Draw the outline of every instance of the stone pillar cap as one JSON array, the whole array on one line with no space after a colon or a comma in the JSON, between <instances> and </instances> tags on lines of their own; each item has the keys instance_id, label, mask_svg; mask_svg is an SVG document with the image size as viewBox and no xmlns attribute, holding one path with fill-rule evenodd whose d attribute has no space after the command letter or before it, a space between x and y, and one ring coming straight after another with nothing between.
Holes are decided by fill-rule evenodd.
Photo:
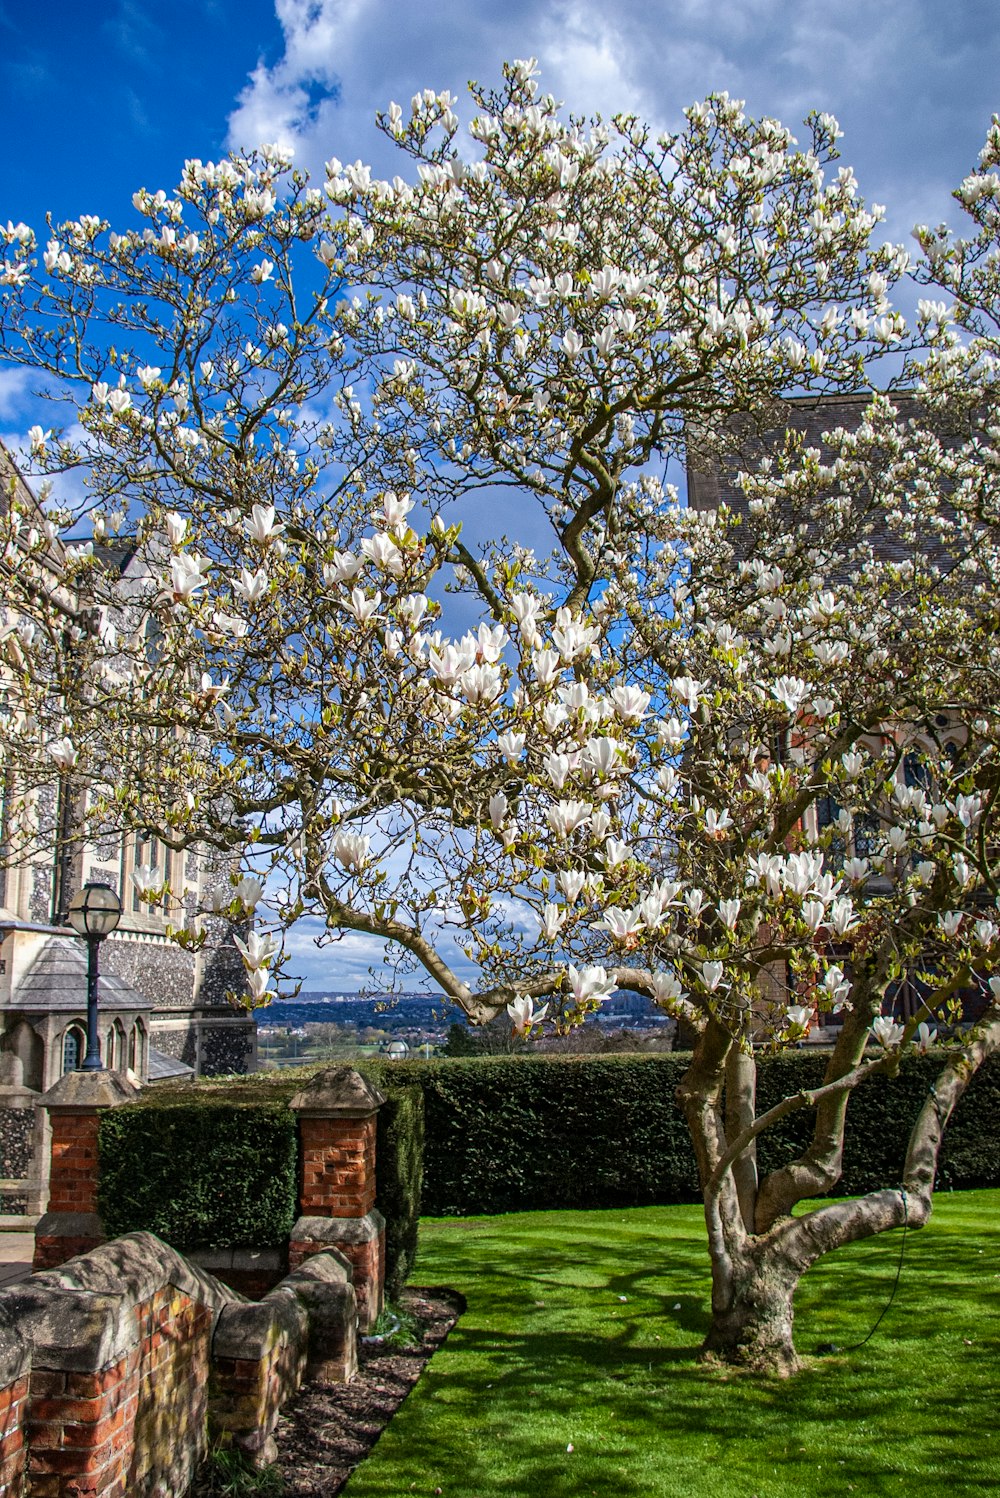
<instances>
[{"instance_id":1,"label":"stone pillar cap","mask_svg":"<svg viewBox=\"0 0 1000 1498\"><path fill-rule=\"evenodd\" d=\"M319 1072L290 1100L289 1108L304 1116L366 1117L376 1112L384 1101L383 1095L352 1067L339 1067Z\"/></svg>"},{"instance_id":2,"label":"stone pillar cap","mask_svg":"<svg viewBox=\"0 0 1000 1498\"><path fill-rule=\"evenodd\" d=\"M79 1070L66 1073L40 1100L49 1111L85 1112L114 1107L136 1100L140 1092L121 1073L101 1069L92 1071Z\"/></svg>"}]
</instances>

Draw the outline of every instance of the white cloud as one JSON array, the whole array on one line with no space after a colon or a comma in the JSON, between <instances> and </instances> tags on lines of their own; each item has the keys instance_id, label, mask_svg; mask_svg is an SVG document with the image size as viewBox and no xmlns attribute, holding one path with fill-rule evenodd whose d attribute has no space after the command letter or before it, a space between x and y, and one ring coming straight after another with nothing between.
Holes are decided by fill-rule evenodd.
<instances>
[{"instance_id":1,"label":"white cloud","mask_svg":"<svg viewBox=\"0 0 1000 1498\"><path fill-rule=\"evenodd\" d=\"M8 419L14 417L26 404L30 394L29 381L29 373L25 370L17 368L4 369L0 368L0 419Z\"/></svg>"},{"instance_id":2,"label":"white cloud","mask_svg":"<svg viewBox=\"0 0 1000 1498\"><path fill-rule=\"evenodd\" d=\"M937 0L844 0L833 10L821 0L615 0L509 0L505 7L471 6L464 0L405 6L385 0L275 0L285 51L273 67L258 64L229 119L230 144L239 148L274 139L296 148L298 163L315 172L331 154L349 160L359 156L385 171L395 154L374 128L374 112L427 86L463 94L468 78L494 84L504 59L536 55L543 69L543 84L577 112L637 112L660 129L678 125L684 105L719 89L744 98L751 113L776 115L795 131L810 108L836 113L846 131L844 158L856 166L865 195L888 204L892 236L908 234L911 224L893 202L921 203L921 218L943 218L952 206L937 185L956 183L971 165L996 102L990 95L1000 56L1000 35L989 24L990 0L954 0L945 18Z\"/></svg>"},{"instance_id":3,"label":"white cloud","mask_svg":"<svg viewBox=\"0 0 1000 1498\"><path fill-rule=\"evenodd\" d=\"M323 933L323 924L317 917L305 917L285 934L284 945L290 975L301 979L305 990L340 992L355 991L371 984L372 975L384 970L387 982L393 953L385 942L375 936L349 931L331 941L317 942ZM476 975L471 965L455 944L451 933L444 933L439 946L442 954L463 981L474 982ZM426 987L427 975L419 968L410 978L403 978L403 988Z\"/></svg>"}]
</instances>

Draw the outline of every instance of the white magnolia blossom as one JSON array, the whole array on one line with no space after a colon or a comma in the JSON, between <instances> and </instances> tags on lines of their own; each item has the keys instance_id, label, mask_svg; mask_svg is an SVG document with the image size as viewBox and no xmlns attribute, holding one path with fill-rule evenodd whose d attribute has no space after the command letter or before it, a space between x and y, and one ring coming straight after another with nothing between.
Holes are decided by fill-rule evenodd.
<instances>
[{"instance_id":1,"label":"white magnolia blossom","mask_svg":"<svg viewBox=\"0 0 1000 1498\"><path fill-rule=\"evenodd\" d=\"M831 1012L836 1013L842 1009L850 993L850 985L846 979L842 968L833 963L824 973L819 992L826 1006Z\"/></svg>"},{"instance_id":2,"label":"white magnolia blossom","mask_svg":"<svg viewBox=\"0 0 1000 1498\"><path fill-rule=\"evenodd\" d=\"M371 841L369 836L343 830L337 832L331 843L331 851L344 868L352 872L361 872L367 863Z\"/></svg>"},{"instance_id":3,"label":"white magnolia blossom","mask_svg":"<svg viewBox=\"0 0 1000 1498\"><path fill-rule=\"evenodd\" d=\"M565 912L552 903L546 903L543 908L541 923L541 933L544 940L550 943L555 941L565 921Z\"/></svg>"},{"instance_id":4,"label":"white magnolia blossom","mask_svg":"<svg viewBox=\"0 0 1000 1498\"><path fill-rule=\"evenodd\" d=\"M165 517L164 526L169 544L173 547L178 547L182 545L186 536L188 528L188 518L175 512L170 512Z\"/></svg>"},{"instance_id":5,"label":"white magnolia blossom","mask_svg":"<svg viewBox=\"0 0 1000 1498\"><path fill-rule=\"evenodd\" d=\"M546 814L549 824L556 836L563 840L567 839L575 832L593 819L593 807L587 803L579 800L560 800L556 805L549 808Z\"/></svg>"},{"instance_id":6,"label":"white magnolia blossom","mask_svg":"<svg viewBox=\"0 0 1000 1498\"><path fill-rule=\"evenodd\" d=\"M245 531L252 540L265 544L273 540L285 530L284 525L276 521L275 505L267 505L253 504L250 516L244 522Z\"/></svg>"},{"instance_id":7,"label":"white magnolia blossom","mask_svg":"<svg viewBox=\"0 0 1000 1498\"><path fill-rule=\"evenodd\" d=\"M140 864L135 866L131 874L131 880L140 898L147 899L154 895L161 885L162 881L162 875L159 869L153 865Z\"/></svg>"},{"instance_id":8,"label":"white magnolia blossom","mask_svg":"<svg viewBox=\"0 0 1000 1498\"><path fill-rule=\"evenodd\" d=\"M612 907L607 910L602 921L597 923L597 928L608 930L614 942L628 945L644 923L642 913L638 908L624 910Z\"/></svg>"},{"instance_id":9,"label":"white magnolia blossom","mask_svg":"<svg viewBox=\"0 0 1000 1498\"><path fill-rule=\"evenodd\" d=\"M251 972L268 966L280 948L272 935L254 930L248 934L245 941L234 934L233 943L240 953L246 968Z\"/></svg>"},{"instance_id":10,"label":"white magnolia blossom","mask_svg":"<svg viewBox=\"0 0 1000 1498\"><path fill-rule=\"evenodd\" d=\"M547 1003L536 1009L531 998L518 995L512 1002L507 1005L507 1011L513 1022L513 1027L516 1034L524 1034L534 1025L540 1024L545 1018L549 1007Z\"/></svg>"},{"instance_id":11,"label":"white magnolia blossom","mask_svg":"<svg viewBox=\"0 0 1000 1498\"><path fill-rule=\"evenodd\" d=\"M725 899L719 902L719 915L724 926L730 931L734 931L741 907L741 900L736 897L731 899Z\"/></svg>"},{"instance_id":12,"label":"white magnolia blossom","mask_svg":"<svg viewBox=\"0 0 1000 1498\"><path fill-rule=\"evenodd\" d=\"M717 989L722 981L724 973L724 965L720 960L713 960L702 963L701 974L702 980L707 990L711 992Z\"/></svg>"},{"instance_id":13,"label":"white magnolia blossom","mask_svg":"<svg viewBox=\"0 0 1000 1498\"><path fill-rule=\"evenodd\" d=\"M790 714L795 714L808 694L809 690L808 683L799 677L791 676L782 676L775 680L771 687L771 695L787 709Z\"/></svg>"},{"instance_id":14,"label":"white magnolia blossom","mask_svg":"<svg viewBox=\"0 0 1000 1498\"><path fill-rule=\"evenodd\" d=\"M240 902L246 910L252 911L260 901L263 895L264 888L262 882L257 877L248 875L241 878L237 881L232 891L232 896Z\"/></svg>"},{"instance_id":15,"label":"white magnolia blossom","mask_svg":"<svg viewBox=\"0 0 1000 1498\"><path fill-rule=\"evenodd\" d=\"M926 1054L934 1045L938 1036L938 1031L923 1020L917 1027L914 1037L914 1049L921 1054Z\"/></svg>"},{"instance_id":16,"label":"white magnolia blossom","mask_svg":"<svg viewBox=\"0 0 1000 1498\"><path fill-rule=\"evenodd\" d=\"M903 1038L904 1030L903 1025L886 1016L879 1016L873 1022L871 1028L873 1036L884 1049L888 1050L897 1046Z\"/></svg>"},{"instance_id":17,"label":"white magnolia blossom","mask_svg":"<svg viewBox=\"0 0 1000 1498\"><path fill-rule=\"evenodd\" d=\"M653 997L658 1004L668 1006L677 1002L685 997L682 983L675 972L658 972L653 975L652 982Z\"/></svg>"},{"instance_id":18,"label":"white magnolia blossom","mask_svg":"<svg viewBox=\"0 0 1000 1498\"><path fill-rule=\"evenodd\" d=\"M526 740L526 734L508 732L499 736L497 740L497 746L505 759L512 764L519 760L524 751Z\"/></svg>"},{"instance_id":19,"label":"white magnolia blossom","mask_svg":"<svg viewBox=\"0 0 1000 1498\"><path fill-rule=\"evenodd\" d=\"M247 971L246 980L251 995L255 1003L260 1005L268 1001L268 996L275 997L274 991L270 989L271 975L267 968L261 967Z\"/></svg>"},{"instance_id":20,"label":"white magnolia blossom","mask_svg":"<svg viewBox=\"0 0 1000 1498\"><path fill-rule=\"evenodd\" d=\"M79 757L79 751L68 736L64 736L50 742L45 746L47 753L61 771L70 771L76 764Z\"/></svg>"},{"instance_id":21,"label":"white magnolia blossom","mask_svg":"<svg viewBox=\"0 0 1000 1498\"><path fill-rule=\"evenodd\" d=\"M683 896L684 902L692 919L697 920L706 903L704 892L700 888L692 887Z\"/></svg>"},{"instance_id":22,"label":"white magnolia blossom","mask_svg":"<svg viewBox=\"0 0 1000 1498\"><path fill-rule=\"evenodd\" d=\"M583 890L586 879L585 873L580 870L561 870L557 877L557 884L567 901L572 904L579 898Z\"/></svg>"},{"instance_id":23,"label":"white magnolia blossom","mask_svg":"<svg viewBox=\"0 0 1000 1498\"><path fill-rule=\"evenodd\" d=\"M791 1005L786 1008L785 1013L787 1025L794 1030L801 1033L809 1032L813 1017L813 1012L808 1006L796 1005Z\"/></svg>"},{"instance_id":24,"label":"white magnolia blossom","mask_svg":"<svg viewBox=\"0 0 1000 1498\"><path fill-rule=\"evenodd\" d=\"M206 585L206 574L211 564L207 558L194 554L182 553L171 559L170 566L171 589L175 600L186 602L192 600L197 592Z\"/></svg>"},{"instance_id":25,"label":"white magnolia blossom","mask_svg":"<svg viewBox=\"0 0 1000 1498\"><path fill-rule=\"evenodd\" d=\"M671 692L675 699L690 712L694 712L698 707L701 694L705 688L705 683L694 679L688 676L681 676L672 680L670 687Z\"/></svg>"},{"instance_id":26,"label":"white magnolia blossom","mask_svg":"<svg viewBox=\"0 0 1000 1498\"><path fill-rule=\"evenodd\" d=\"M567 969L567 981L569 990L575 1002L581 1004L590 1001L599 1002L613 994L615 990L614 977L610 976L602 965L593 965L579 970L572 962Z\"/></svg>"}]
</instances>

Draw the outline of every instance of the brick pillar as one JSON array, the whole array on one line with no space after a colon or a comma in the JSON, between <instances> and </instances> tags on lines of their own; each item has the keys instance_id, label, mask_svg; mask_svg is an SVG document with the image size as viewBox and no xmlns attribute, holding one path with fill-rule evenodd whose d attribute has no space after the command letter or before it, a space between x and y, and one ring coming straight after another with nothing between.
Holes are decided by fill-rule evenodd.
<instances>
[{"instance_id":1,"label":"brick pillar","mask_svg":"<svg viewBox=\"0 0 1000 1498\"><path fill-rule=\"evenodd\" d=\"M68 1072L40 1100L48 1111L51 1127L50 1175L48 1209L36 1225L33 1267L37 1270L57 1267L67 1260L106 1241L97 1205L98 1167L98 1131L100 1115L105 1110L134 1100L138 1091L120 1074L102 1070Z\"/></svg>"},{"instance_id":2,"label":"brick pillar","mask_svg":"<svg viewBox=\"0 0 1000 1498\"><path fill-rule=\"evenodd\" d=\"M299 1119L300 1151L300 1215L292 1230L289 1251L289 1269L294 1270L306 1258L325 1249L337 1248L351 1267L361 1329L366 1332L374 1324L384 1302L385 1221L375 1207L375 1159L377 1112L384 1099L356 1070L345 1067L319 1073L289 1102Z\"/></svg>"}]
</instances>

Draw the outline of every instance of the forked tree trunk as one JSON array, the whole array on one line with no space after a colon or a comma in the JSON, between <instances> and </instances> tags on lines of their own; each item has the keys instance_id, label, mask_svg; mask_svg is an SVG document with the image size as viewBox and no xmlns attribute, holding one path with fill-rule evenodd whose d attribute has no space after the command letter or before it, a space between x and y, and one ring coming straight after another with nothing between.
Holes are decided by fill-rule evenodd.
<instances>
[{"instance_id":1,"label":"forked tree trunk","mask_svg":"<svg viewBox=\"0 0 1000 1498\"><path fill-rule=\"evenodd\" d=\"M793 1340L794 1298L799 1276L765 1254L759 1263L752 1258L724 1277L726 1283L713 1291L712 1324L701 1350L701 1356L753 1371L787 1376L799 1367Z\"/></svg>"},{"instance_id":2,"label":"forked tree trunk","mask_svg":"<svg viewBox=\"0 0 1000 1498\"><path fill-rule=\"evenodd\" d=\"M791 1204L763 1231L749 1233L733 1167L752 1140L743 1134L727 1150L719 1103L726 1052L717 1030L710 1028L703 1048L677 1092L689 1120L705 1187L706 1219L713 1276L712 1321L701 1356L758 1372L787 1376L800 1366L793 1343L794 1297L801 1276L821 1256L847 1244L905 1225L919 1229L929 1220L937 1161L943 1133L956 1103L983 1060L1000 1047L1000 1006L993 1004L971 1040L949 1056L911 1131L901 1188L873 1192L858 1198L831 1202L801 1216L791 1216ZM802 1094L773 1111L782 1113L801 1101L804 1106L825 1090L812 1095ZM818 1168L805 1157L795 1163L801 1170Z\"/></svg>"},{"instance_id":3,"label":"forked tree trunk","mask_svg":"<svg viewBox=\"0 0 1000 1498\"><path fill-rule=\"evenodd\" d=\"M800 1367L793 1340L794 1298L801 1277L818 1258L836 1247L904 1225L922 1226L930 1212L929 1199L912 1198L903 1190L884 1190L859 1198L832 1203L800 1217L785 1217L766 1234L745 1237L734 1252L713 1253L712 1323L700 1356L758 1372L786 1377Z\"/></svg>"}]
</instances>

